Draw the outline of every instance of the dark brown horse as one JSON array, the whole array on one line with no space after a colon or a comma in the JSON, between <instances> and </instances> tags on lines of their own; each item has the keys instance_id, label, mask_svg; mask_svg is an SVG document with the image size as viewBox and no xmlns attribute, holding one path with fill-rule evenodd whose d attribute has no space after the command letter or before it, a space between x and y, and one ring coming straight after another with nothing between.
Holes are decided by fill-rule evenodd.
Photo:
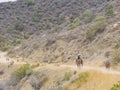
<instances>
[{"instance_id":1,"label":"dark brown horse","mask_svg":"<svg viewBox=\"0 0 120 90\"><path fill-rule=\"evenodd\" d=\"M106 59L105 64L106 69L110 69L110 62L111 61L107 60Z\"/></svg>"},{"instance_id":2,"label":"dark brown horse","mask_svg":"<svg viewBox=\"0 0 120 90\"><path fill-rule=\"evenodd\" d=\"M83 67L83 61L80 57L79 55L77 59L76 58L76 63L77 67L80 67L82 65Z\"/></svg>"}]
</instances>

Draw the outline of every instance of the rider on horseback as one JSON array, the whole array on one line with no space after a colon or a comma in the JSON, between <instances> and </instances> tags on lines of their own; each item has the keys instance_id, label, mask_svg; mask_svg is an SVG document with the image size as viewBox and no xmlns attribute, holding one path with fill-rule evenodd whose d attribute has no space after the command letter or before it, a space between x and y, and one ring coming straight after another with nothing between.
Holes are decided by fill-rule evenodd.
<instances>
[{"instance_id":1,"label":"rider on horseback","mask_svg":"<svg viewBox=\"0 0 120 90\"><path fill-rule=\"evenodd\" d=\"M80 66L80 63L83 67L83 61L80 56L79 54L76 60L77 67L78 66Z\"/></svg>"}]
</instances>

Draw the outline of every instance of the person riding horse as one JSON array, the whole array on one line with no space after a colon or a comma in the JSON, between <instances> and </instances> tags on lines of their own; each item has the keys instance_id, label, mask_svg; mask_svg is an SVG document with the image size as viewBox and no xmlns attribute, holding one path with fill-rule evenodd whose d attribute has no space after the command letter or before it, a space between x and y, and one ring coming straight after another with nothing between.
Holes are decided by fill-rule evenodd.
<instances>
[{"instance_id":1,"label":"person riding horse","mask_svg":"<svg viewBox=\"0 0 120 90\"><path fill-rule=\"evenodd\" d=\"M107 60L106 59L105 64L106 69L110 69L110 62L111 61Z\"/></svg>"},{"instance_id":2,"label":"person riding horse","mask_svg":"<svg viewBox=\"0 0 120 90\"><path fill-rule=\"evenodd\" d=\"M106 52L105 55L107 59L104 63L106 68L106 69L110 69L110 59L109 58L110 52Z\"/></svg>"},{"instance_id":3,"label":"person riding horse","mask_svg":"<svg viewBox=\"0 0 120 90\"><path fill-rule=\"evenodd\" d=\"M76 60L77 67L80 67L81 64L83 67L83 61L80 56L79 54Z\"/></svg>"}]
</instances>

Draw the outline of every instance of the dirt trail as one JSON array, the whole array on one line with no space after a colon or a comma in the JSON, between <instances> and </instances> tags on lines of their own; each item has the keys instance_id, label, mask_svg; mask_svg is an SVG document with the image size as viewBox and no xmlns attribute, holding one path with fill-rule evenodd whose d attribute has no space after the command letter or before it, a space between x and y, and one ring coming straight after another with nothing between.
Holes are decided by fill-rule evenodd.
<instances>
[{"instance_id":1,"label":"dirt trail","mask_svg":"<svg viewBox=\"0 0 120 90\"><path fill-rule=\"evenodd\" d=\"M71 68L75 70L81 70L85 71L92 70L99 71L99 72L111 74L116 75L120 75L120 71L116 71L112 69L109 70L104 67L95 67L89 66L85 66L78 68L74 65L62 65L59 67L67 67Z\"/></svg>"},{"instance_id":2,"label":"dirt trail","mask_svg":"<svg viewBox=\"0 0 120 90\"><path fill-rule=\"evenodd\" d=\"M16 62L18 61L10 58L5 57L6 53L7 52L2 53L4 52L0 52L0 63L6 64L12 62L14 62L14 64L25 64L27 62Z\"/></svg>"},{"instance_id":3,"label":"dirt trail","mask_svg":"<svg viewBox=\"0 0 120 90\"><path fill-rule=\"evenodd\" d=\"M96 67L88 66L84 66L80 68L76 68L78 67L75 65L70 65L60 64L62 65L58 66L57 70L59 68L70 68L74 70L80 70L84 71L93 70L98 71L104 73L116 75L120 75L120 71L116 71L112 69L109 70L104 67ZM6 56L5 58L6 53L0 53L0 63L5 63L3 64L8 63L14 61L14 64L24 64L27 62L17 62L16 60L12 60L12 59L7 60ZM54 68L54 70L56 66L53 64L46 64L45 67L48 68Z\"/></svg>"}]
</instances>

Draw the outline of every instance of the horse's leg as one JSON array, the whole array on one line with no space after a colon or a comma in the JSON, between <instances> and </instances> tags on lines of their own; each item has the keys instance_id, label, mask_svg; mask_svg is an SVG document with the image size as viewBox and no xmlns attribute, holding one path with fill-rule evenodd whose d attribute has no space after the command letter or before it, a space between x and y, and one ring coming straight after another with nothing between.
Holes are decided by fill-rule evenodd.
<instances>
[{"instance_id":1,"label":"horse's leg","mask_svg":"<svg viewBox=\"0 0 120 90\"><path fill-rule=\"evenodd\" d=\"M83 61L81 61L81 64L83 68Z\"/></svg>"},{"instance_id":2,"label":"horse's leg","mask_svg":"<svg viewBox=\"0 0 120 90\"><path fill-rule=\"evenodd\" d=\"M110 69L110 63L108 66L108 69Z\"/></svg>"}]
</instances>

